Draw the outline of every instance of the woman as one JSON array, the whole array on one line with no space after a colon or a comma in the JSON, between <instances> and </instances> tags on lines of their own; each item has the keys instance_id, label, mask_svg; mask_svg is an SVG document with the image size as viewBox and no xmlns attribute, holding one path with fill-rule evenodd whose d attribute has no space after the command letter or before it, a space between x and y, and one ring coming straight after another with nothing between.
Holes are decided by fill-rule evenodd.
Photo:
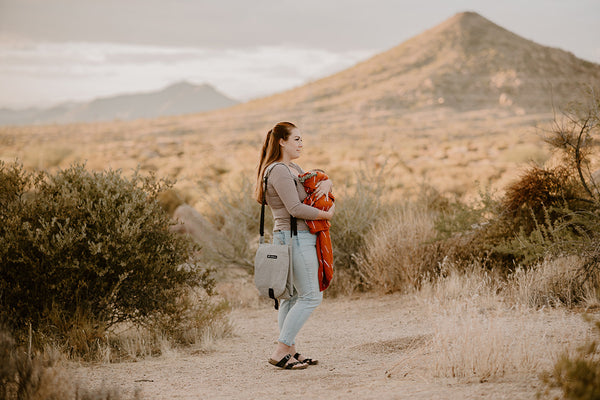
<instances>
[{"instance_id":1,"label":"woman","mask_svg":"<svg viewBox=\"0 0 600 400\"><path fill-rule=\"evenodd\" d=\"M307 195L297 176L305 172L291 160L299 158L303 146L300 130L291 122L281 122L268 132L263 146L259 162L255 195L256 200L261 202L264 188L263 175L268 172L268 184L266 194L266 201L270 208L274 217L273 240L286 245L290 239L291 226L290 215L297 218L297 236L291 237L293 250L294 295L288 300L282 300L279 307L278 322L280 333L277 345L268 362L280 368L291 369L303 369L310 365L316 365L317 361L302 356L296 351L295 337L312 312L322 302L322 294L319 289L318 272L318 262L316 250L316 235L311 234L305 220L330 220L334 212L334 206L328 212L302 203ZM330 180L323 180L318 186L316 191L318 198L331 192L332 184Z\"/></svg>"}]
</instances>

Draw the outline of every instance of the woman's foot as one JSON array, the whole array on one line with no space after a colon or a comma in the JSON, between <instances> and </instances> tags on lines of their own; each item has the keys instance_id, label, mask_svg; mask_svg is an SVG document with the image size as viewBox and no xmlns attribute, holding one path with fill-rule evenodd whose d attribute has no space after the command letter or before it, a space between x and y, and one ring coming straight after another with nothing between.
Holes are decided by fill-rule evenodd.
<instances>
[{"instance_id":1,"label":"woman's foot","mask_svg":"<svg viewBox=\"0 0 600 400\"><path fill-rule=\"evenodd\" d=\"M289 346L281 342L277 342L277 346L268 361L271 364L281 368L288 369L304 369L309 365L297 360L291 355L295 353L295 349L293 346Z\"/></svg>"},{"instance_id":2,"label":"woman's foot","mask_svg":"<svg viewBox=\"0 0 600 400\"><path fill-rule=\"evenodd\" d=\"M282 358L279 361L275 359L271 358L267 361L271 364L280 368L285 369L297 370L298 369L306 369L308 365L307 363L301 362L295 359L291 354L287 354Z\"/></svg>"},{"instance_id":3,"label":"woman's foot","mask_svg":"<svg viewBox=\"0 0 600 400\"><path fill-rule=\"evenodd\" d=\"M316 365L318 364L318 360L310 359L312 358L307 358L303 356L299 353L295 353L293 358L297 360L302 363L304 363L308 365Z\"/></svg>"}]
</instances>

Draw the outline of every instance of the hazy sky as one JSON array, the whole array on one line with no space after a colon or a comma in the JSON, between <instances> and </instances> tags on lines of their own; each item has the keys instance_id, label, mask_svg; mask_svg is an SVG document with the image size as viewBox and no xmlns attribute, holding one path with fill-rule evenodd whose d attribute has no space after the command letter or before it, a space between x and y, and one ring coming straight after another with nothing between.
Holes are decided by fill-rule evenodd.
<instances>
[{"instance_id":1,"label":"hazy sky","mask_svg":"<svg viewBox=\"0 0 600 400\"><path fill-rule=\"evenodd\" d=\"M83 100L120 93L155 90L177 81L207 82L231 97L245 100L290 88L346 68L370 56L393 47L462 11L475 11L516 34L543 44L573 52L578 57L600 63L600 0L518 0L493 1L471 0L422 0L418 1L392 0L86 0L0 0L0 106L21 107L31 105L44 105L70 100Z\"/></svg>"}]
</instances>

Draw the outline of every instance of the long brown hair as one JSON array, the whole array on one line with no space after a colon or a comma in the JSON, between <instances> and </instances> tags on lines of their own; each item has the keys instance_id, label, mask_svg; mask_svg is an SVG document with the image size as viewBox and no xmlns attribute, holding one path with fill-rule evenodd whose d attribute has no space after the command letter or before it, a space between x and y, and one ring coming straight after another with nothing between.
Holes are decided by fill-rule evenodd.
<instances>
[{"instance_id":1,"label":"long brown hair","mask_svg":"<svg viewBox=\"0 0 600 400\"><path fill-rule=\"evenodd\" d=\"M279 160L282 156L279 143L280 139L287 140L291 133L292 129L297 128L292 122L278 122L267 134L262 149L259 162L258 167L255 191L255 199L260 203L262 203L262 199L264 187L263 182L263 176L265 168L272 163Z\"/></svg>"}]
</instances>

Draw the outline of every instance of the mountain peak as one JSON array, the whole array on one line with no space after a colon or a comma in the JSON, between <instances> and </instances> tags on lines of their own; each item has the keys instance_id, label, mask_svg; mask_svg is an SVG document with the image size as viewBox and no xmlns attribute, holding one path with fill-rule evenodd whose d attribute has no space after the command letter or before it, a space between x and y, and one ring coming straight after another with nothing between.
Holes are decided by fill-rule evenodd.
<instances>
[{"instance_id":1,"label":"mountain peak","mask_svg":"<svg viewBox=\"0 0 600 400\"><path fill-rule=\"evenodd\" d=\"M430 40L443 40L449 45L457 45L470 50L477 50L480 46L493 47L500 42L506 42L525 41L527 40L503 28L477 13L472 11L465 11L454 15L440 24L418 36L426 37Z\"/></svg>"},{"instance_id":2,"label":"mountain peak","mask_svg":"<svg viewBox=\"0 0 600 400\"><path fill-rule=\"evenodd\" d=\"M486 21L490 24L490 21L476 12L474 11L464 11L456 14L448 19L446 20L449 22L456 21L462 23L468 23L478 21Z\"/></svg>"},{"instance_id":3,"label":"mountain peak","mask_svg":"<svg viewBox=\"0 0 600 400\"><path fill-rule=\"evenodd\" d=\"M210 85L205 83L203 84L197 85L185 80L179 81L171 84L160 91L164 93L166 92L173 93L186 92L200 90L200 89L204 90L208 89L213 90L215 89Z\"/></svg>"}]
</instances>

